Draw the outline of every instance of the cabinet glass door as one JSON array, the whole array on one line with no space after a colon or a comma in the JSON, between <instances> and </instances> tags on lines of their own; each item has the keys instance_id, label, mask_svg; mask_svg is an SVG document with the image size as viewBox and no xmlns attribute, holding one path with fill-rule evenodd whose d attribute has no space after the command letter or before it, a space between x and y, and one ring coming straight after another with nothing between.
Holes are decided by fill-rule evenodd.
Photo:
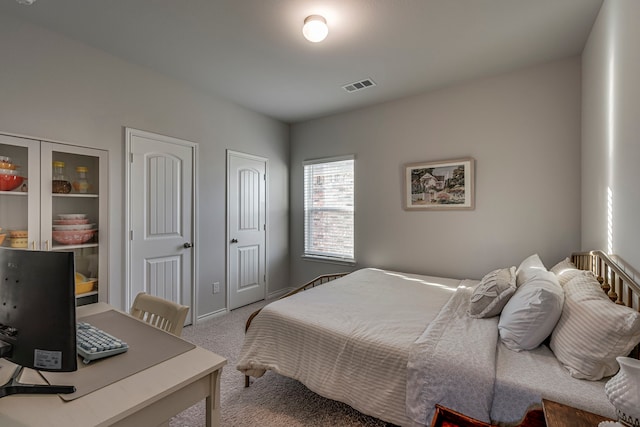
<instances>
[{"instance_id":1,"label":"cabinet glass door","mask_svg":"<svg viewBox=\"0 0 640 427\"><path fill-rule=\"evenodd\" d=\"M40 200L39 196L40 174L40 142L36 140L0 135L0 246L15 249L38 249L40 242Z\"/></svg>"},{"instance_id":2,"label":"cabinet glass door","mask_svg":"<svg viewBox=\"0 0 640 427\"><path fill-rule=\"evenodd\" d=\"M102 263L100 250L100 223L106 197L101 197L100 178L102 172L101 151L66 145L42 142L41 214L41 234L46 250L63 251L73 251L75 255L76 275L76 294L79 305L98 301Z\"/></svg>"}]
</instances>

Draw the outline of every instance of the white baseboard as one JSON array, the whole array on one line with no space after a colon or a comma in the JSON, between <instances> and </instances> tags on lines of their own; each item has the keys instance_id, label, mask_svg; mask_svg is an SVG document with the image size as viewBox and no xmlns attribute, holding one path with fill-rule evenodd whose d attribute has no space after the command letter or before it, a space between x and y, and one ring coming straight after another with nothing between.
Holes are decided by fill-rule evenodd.
<instances>
[{"instance_id":1,"label":"white baseboard","mask_svg":"<svg viewBox=\"0 0 640 427\"><path fill-rule=\"evenodd\" d=\"M224 308L219 310L199 316L196 321L196 324L213 318L219 317L228 313L230 311L226 308ZM267 300L276 299L283 295L284 295L295 288L291 287L289 288L281 289L277 291L267 294Z\"/></svg>"},{"instance_id":2,"label":"white baseboard","mask_svg":"<svg viewBox=\"0 0 640 427\"><path fill-rule=\"evenodd\" d=\"M278 298L283 295L293 290L294 289L293 287L289 287L289 288L282 289L268 294L267 296L267 300Z\"/></svg>"},{"instance_id":3,"label":"white baseboard","mask_svg":"<svg viewBox=\"0 0 640 427\"><path fill-rule=\"evenodd\" d=\"M214 318L219 317L223 315L228 313L227 307L198 317L195 324Z\"/></svg>"}]
</instances>

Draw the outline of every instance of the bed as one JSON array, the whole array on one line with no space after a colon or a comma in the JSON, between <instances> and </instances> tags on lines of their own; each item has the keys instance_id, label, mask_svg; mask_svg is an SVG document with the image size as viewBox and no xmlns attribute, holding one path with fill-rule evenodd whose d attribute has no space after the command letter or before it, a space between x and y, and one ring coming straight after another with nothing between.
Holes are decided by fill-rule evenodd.
<instances>
[{"instance_id":1,"label":"bed","mask_svg":"<svg viewBox=\"0 0 640 427\"><path fill-rule=\"evenodd\" d=\"M429 426L437 403L482 421L496 423L517 423L533 405L539 404L543 397L613 418L616 412L604 395L604 385L616 368L615 356L633 353L636 358L640 339L639 286L602 251L575 253L548 270L535 255L526 259L520 265L493 271L480 280L459 280L367 268L352 273L323 276L269 304L248 319L244 344L236 367L247 376L260 377L268 370L296 379L318 394L347 404L363 413L397 425L408 426ZM544 312L533 315L536 304L547 297L555 313ZM499 281L505 291L489 293ZM541 293L533 284L551 289Z\"/></svg>"}]
</instances>

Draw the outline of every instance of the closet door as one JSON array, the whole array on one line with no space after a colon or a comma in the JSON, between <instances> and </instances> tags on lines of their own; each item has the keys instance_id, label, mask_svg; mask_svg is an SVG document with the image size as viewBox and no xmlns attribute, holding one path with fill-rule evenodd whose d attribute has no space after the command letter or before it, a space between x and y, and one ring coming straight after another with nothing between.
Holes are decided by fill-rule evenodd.
<instances>
[{"instance_id":1,"label":"closet door","mask_svg":"<svg viewBox=\"0 0 640 427\"><path fill-rule=\"evenodd\" d=\"M139 292L145 292L177 303L194 307L195 263L197 247L195 243L194 196L196 145L187 141L133 129L127 129L128 146L131 154L129 187L130 209L128 214L130 223L130 266L129 307ZM184 324L192 323L195 310L191 309Z\"/></svg>"}]
</instances>

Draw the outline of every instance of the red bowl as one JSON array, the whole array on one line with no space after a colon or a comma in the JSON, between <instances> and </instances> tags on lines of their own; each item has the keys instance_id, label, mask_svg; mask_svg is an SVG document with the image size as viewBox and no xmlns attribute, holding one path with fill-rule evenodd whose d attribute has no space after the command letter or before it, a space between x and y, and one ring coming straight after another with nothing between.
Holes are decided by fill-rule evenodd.
<instances>
[{"instance_id":1,"label":"red bowl","mask_svg":"<svg viewBox=\"0 0 640 427\"><path fill-rule=\"evenodd\" d=\"M23 183L24 179L23 177L14 175L0 174L0 191L11 191L19 187Z\"/></svg>"}]
</instances>

